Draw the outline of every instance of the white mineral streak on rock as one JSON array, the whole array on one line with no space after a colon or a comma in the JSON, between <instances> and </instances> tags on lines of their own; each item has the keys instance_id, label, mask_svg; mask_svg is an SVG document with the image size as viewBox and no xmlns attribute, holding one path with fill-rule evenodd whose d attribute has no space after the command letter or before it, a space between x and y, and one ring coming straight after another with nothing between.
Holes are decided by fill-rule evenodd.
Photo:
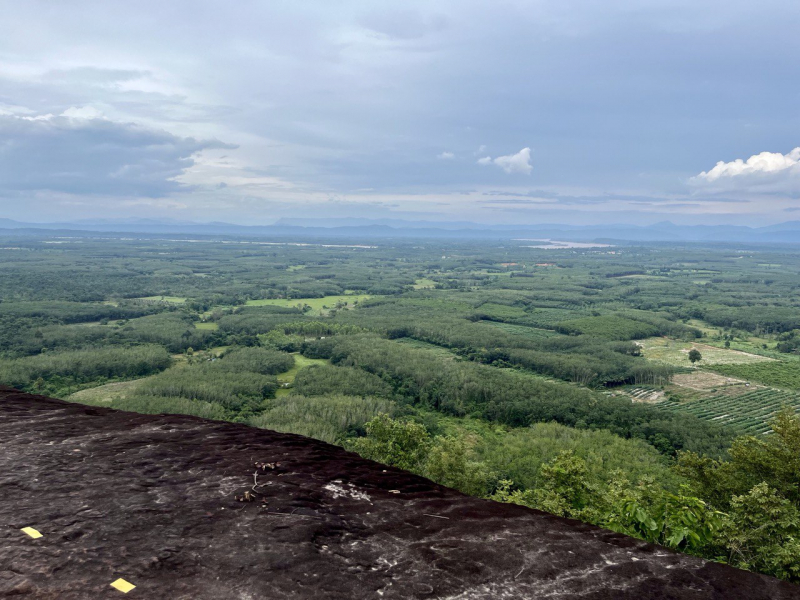
<instances>
[{"instance_id":1,"label":"white mineral streak on rock","mask_svg":"<svg viewBox=\"0 0 800 600\"><path fill-rule=\"evenodd\" d=\"M353 485L348 483L346 488L339 479L325 485L324 489L330 492L334 499L342 497L366 501L371 503L371 499L368 494L355 488Z\"/></svg>"}]
</instances>

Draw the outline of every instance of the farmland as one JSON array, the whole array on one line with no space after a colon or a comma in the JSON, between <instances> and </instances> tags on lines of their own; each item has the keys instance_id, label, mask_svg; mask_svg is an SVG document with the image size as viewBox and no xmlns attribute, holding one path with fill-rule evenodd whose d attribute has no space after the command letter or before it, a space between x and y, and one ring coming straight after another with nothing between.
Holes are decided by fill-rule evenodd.
<instances>
[{"instance_id":1,"label":"farmland","mask_svg":"<svg viewBox=\"0 0 800 600\"><path fill-rule=\"evenodd\" d=\"M718 247L623 246L546 248L475 242L358 244L232 244L209 239L203 245L167 239L142 240L77 238L52 245L44 234L0 242L0 383L72 401L146 413L175 412L304 434L353 449L367 457L406 468L471 494L521 502L616 529L609 507L621 489L635 497L646 483L649 494L674 494L693 482L691 473L674 471L686 456L709 462L724 458L738 434L773 440L772 421L783 407L799 410L800 253L764 249L754 252ZM580 489L592 491L583 508L567 508L567 495L555 501L552 474L560 470L583 477ZM1 249L25 246L25 254Z\"/></svg>"},{"instance_id":2,"label":"farmland","mask_svg":"<svg viewBox=\"0 0 800 600\"><path fill-rule=\"evenodd\" d=\"M211 348L266 347L294 356L294 365L275 382L277 396L290 395L295 376L320 360L346 365L355 359L342 353L345 341L356 335L366 336L362 344L385 338L412 352L408 359L423 357L485 365L507 379L515 370L538 378L567 398L579 392L591 396L622 385L655 389L641 397L613 392L612 397L633 397L637 403L657 405L659 398L672 398L669 410L713 420L691 405L714 398L717 391L747 384L789 391L798 389L797 357L776 350L777 338L800 327L795 290L800 261L795 254L744 254L717 248L700 259L684 249L617 248L612 255L599 248L538 249L520 246L501 249L488 244L457 243L446 249L398 246L233 246L211 242L201 248L171 240L145 242L76 240L55 246L30 238L25 260L7 250L8 262L0 264L7 278L24 283L4 290L0 313L6 379L32 390L89 399L92 387L121 384L137 376L118 361L147 347L162 347L177 362L209 360ZM97 376L83 368L80 378L66 377L70 358L105 347L118 362L113 366L98 365ZM479 409L483 417L517 424L519 417L491 415ZM119 264L98 259L110 251L127 258ZM703 356L695 365L687 358L693 348ZM90 271L74 267L76 260L96 266ZM413 406L421 401L418 390L409 400ZM374 371L388 377L385 364ZM405 398L410 390L392 392Z\"/></svg>"},{"instance_id":3,"label":"farmland","mask_svg":"<svg viewBox=\"0 0 800 600\"><path fill-rule=\"evenodd\" d=\"M664 401L659 405L668 410L677 410L708 420L732 427L743 433L752 434L763 434L770 431L769 422L782 408L788 407L794 410L800 410L800 394L772 389L760 389L740 395L715 395L685 404L673 401Z\"/></svg>"},{"instance_id":4,"label":"farmland","mask_svg":"<svg viewBox=\"0 0 800 600\"><path fill-rule=\"evenodd\" d=\"M793 390L800 390L800 361L776 361L765 363L761 362L756 364L726 364L714 365L710 368L724 375L750 380L778 388L783 388Z\"/></svg>"}]
</instances>

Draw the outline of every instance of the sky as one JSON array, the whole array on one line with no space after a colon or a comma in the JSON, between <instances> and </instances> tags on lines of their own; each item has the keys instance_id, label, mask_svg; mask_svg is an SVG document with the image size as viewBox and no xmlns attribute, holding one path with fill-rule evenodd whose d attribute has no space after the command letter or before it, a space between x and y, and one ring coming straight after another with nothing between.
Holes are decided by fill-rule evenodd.
<instances>
[{"instance_id":1,"label":"sky","mask_svg":"<svg viewBox=\"0 0 800 600\"><path fill-rule=\"evenodd\" d=\"M281 218L359 218L498 223L647 224L668 220L678 223L764 225L800 219L800 4L794 0L688 0L426 1L140 1L135 2L0 0L0 218L39 222L92 219L173 219L182 221L269 224Z\"/></svg>"}]
</instances>

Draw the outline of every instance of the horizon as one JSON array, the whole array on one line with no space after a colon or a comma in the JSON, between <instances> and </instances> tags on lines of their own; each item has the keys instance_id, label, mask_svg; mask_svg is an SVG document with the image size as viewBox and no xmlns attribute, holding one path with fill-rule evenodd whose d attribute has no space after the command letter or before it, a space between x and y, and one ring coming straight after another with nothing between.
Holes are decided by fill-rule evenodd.
<instances>
[{"instance_id":1,"label":"horizon","mask_svg":"<svg viewBox=\"0 0 800 600\"><path fill-rule=\"evenodd\" d=\"M58 5L37 1L5 7L0 42L0 217L25 222L143 219L267 226L281 219L361 219L532 225L651 226L668 220L681 225L769 226L797 220L800 209L800 143L795 105L800 92L790 73L799 50L800 5L776 0L760 4L713 1L700 6L677 0L657 0L644 6L618 1L599 6L580 0L556 3L389 3L377 8L361 3L221 7L218 3L120 6L100 12L92 1Z\"/></svg>"},{"instance_id":2,"label":"horizon","mask_svg":"<svg viewBox=\"0 0 800 600\"><path fill-rule=\"evenodd\" d=\"M358 217L336 217L327 219L310 217L280 217L266 223L246 223L234 220L200 220L148 217L127 217L115 218L93 217L57 220L51 219L35 219L27 221L0 217L0 229L14 229L3 224L12 224L16 226L44 226L69 225L82 226L122 225L195 226L228 226L238 228L267 228L277 226L287 226L303 228L331 228L364 227L415 228L481 230L539 229L565 227L577 230L588 230L599 227L639 229L654 229L666 227L689 230L703 228L763 230L780 228L786 226L790 230L800 229L800 219L782 221L768 225L726 224L682 224L668 219L655 222L639 223L628 223L621 221L598 225L586 224L572 224L564 222L513 223L481 223L470 221L442 219L438 220L409 219L399 215L380 218Z\"/></svg>"}]
</instances>

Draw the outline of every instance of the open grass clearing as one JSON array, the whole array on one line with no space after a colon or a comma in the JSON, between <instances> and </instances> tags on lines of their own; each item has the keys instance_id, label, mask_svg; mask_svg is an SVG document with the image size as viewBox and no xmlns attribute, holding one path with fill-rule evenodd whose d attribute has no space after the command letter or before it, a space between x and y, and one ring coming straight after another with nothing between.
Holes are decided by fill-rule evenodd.
<instances>
[{"instance_id":1,"label":"open grass clearing","mask_svg":"<svg viewBox=\"0 0 800 600\"><path fill-rule=\"evenodd\" d=\"M421 278L416 280L413 286L414 289L431 289L435 287L437 281L427 278Z\"/></svg>"},{"instance_id":2,"label":"open grass clearing","mask_svg":"<svg viewBox=\"0 0 800 600\"><path fill-rule=\"evenodd\" d=\"M195 325L195 329L200 330L207 330L211 331L218 330L219 326L217 322L196 322Z\"/></svg>"},{"instance_id":3,"label":"open grass clearing","mask_svg":"<svg viewBox=\"0 0 800 600\"><path fill-rule=\"evenodd\" d=\"M780 353L776 350L776 343L775 336L761 336L742 331L737 331L734 340L727 340L729 344L729 349L774 358L781 358L785 356ZM714 326L704 321L697 319L690 319L687 324L702 331L707 340L706 344L719 348L724 348L726 341L721 337L725 332L724 328Z\"/></svg>"},{"instance_id":4,"label":"open grass clearing","mask_svg":"<svg viewBox=\"0 0 800 600\"><path fill-rule=\"evenodd\" d=\"M704 336L709 336L709 337L718 335L721 329L712 325L700 319L691 319L687 321L687 325L698 329L702 332Z\"/></svg>"},{"instance_id":5,"label":"open grass clearing","mask_svg":"<svg viewBox=\"0 0 800 600\"><path fill-rule=\"evenodd\" d=\"M294 367L283 373L277 375L277 379L280 386L276 393L276 397L281 397L289 394L291 386L294 382L298 372L302 369L314 365L328 364L329 361L325 359L316 359L308 358L298 353L291 353L295 361Z\"/></svg>"},{"instance_id":6,"label":"open grass clearing","mask_svg":"<svg viewBox=\"0 0 800 600\"><path fill-rule=\"evenodd\" d=\"M311 307L310 314L317 316L325 315L332 309L336 308L337 304L341 308L351 308L357 303L372 298L370 295L334 295L316 298L274 299L269 299L251 300L246 303L249 306L270 306L293 307L300 307L307 306Z\"/></svg>"},{"instance_id":7,"label":"open grass clearing","mask_svg":"<svg viewBox=\"0 0 800 600\"><path fill-rule=\"evenodd\" d=\"M190 360L195 361L208 359L222 355L228 347L221 347L213 349L195 352L192 357L182 354L172 354L173 365L163 372L132 380L112 382L78 391L65 398L66 400L85 404L98 405L108 405L115 401L123 400L130 396L134 395L139 386L147 380L178 369L183 369L188 365Z\"/></svg>"},{"instance_id":8,"label":"open grass clearing","mask_svg":"<svg viewBox=\"0 0 800 600\"><path fill-rule=\"evenodd\" d=\"M652 337L637 342L642 349L643 356L650 360L669 364L675 366L691 367L688 355L690 350L695 348L702 354L702 361L697 365L744 364L771 361L771 358L731 349L719 348L706 344L694 342L686 342L663 337Z\"/></svg>"},{"instance_id":9,"label":"open grass clearing","mask_svg":"<svg viewBox=\"0 0 800 600\"><path fill-rule=\"evenodd\" d=\"M133 393L146 378L141 378L133 380L109 383L99 386L82 390L72 394L65 399L71 402L92 405L110 405L112 402L124 399Z\"/></svg>"}]
</instances>

